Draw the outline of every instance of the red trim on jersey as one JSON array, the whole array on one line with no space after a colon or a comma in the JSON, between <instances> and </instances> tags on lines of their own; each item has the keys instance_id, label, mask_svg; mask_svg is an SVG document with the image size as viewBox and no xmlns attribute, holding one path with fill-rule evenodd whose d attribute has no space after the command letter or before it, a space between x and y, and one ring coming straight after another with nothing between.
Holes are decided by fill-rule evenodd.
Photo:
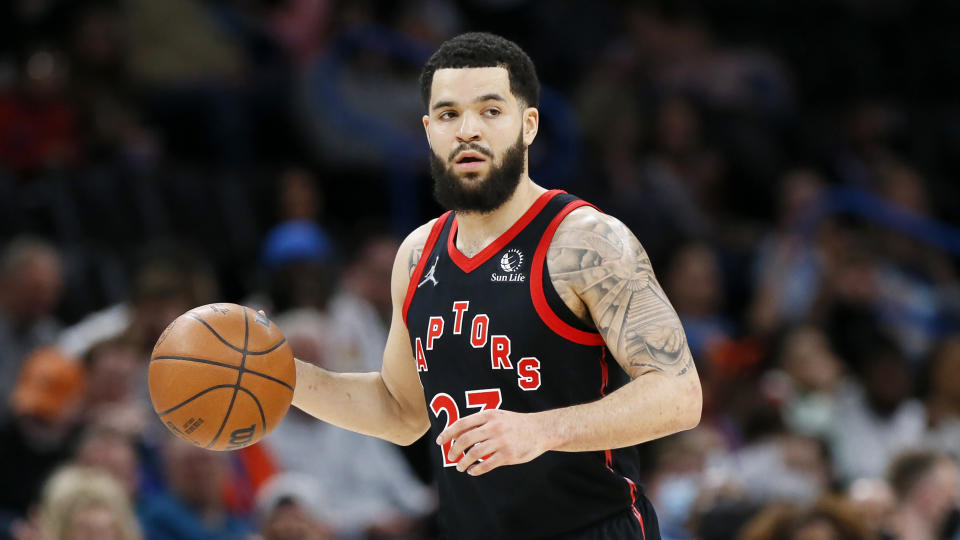
<instances>
[{"instance_id":1,"label":"red trim on jersey","mask_svg":"<svg viewBox=\"0 0 960 540\"><path fill-rule=\"evenodd\" d=\"M438 218L434 224L428 237L422 253L415 269L409 281L402 312L403 321L406 325L408 311L411 303L419 280L429 259L429 255L433 249L447 219L452 212L448 211Z\"/></svg>"},{"instance_id":2,"label":"red trim on jersey","mask_svg":"<svg viewBox=\"0 0 960 540\"><path fill-rule=\"evenodd\" d=\"M644 521L642 515L636 505L637 501L636 495L637 493L637 488L634 482L625 476L624 478L630 486L631 490L631 495L632 501L631 508L634 515L637 519L641 527L641 531L644 539L645 537L645 530Z\"/></svg>"},{"instance_id":3,"label":"red trim on jersey","mask_svg":"<svg viewBox=\"0 0 960 540\"><path fill-rule=\"evenodd\" d=\"M539 213L554 196L565 192L561 190L551 190L540 195L537 199L513 225L493 242L473 257L466 257L455 245L455 238L458 227L455 215L447 241L447 246L450 257L459 268L468 274L489 260L492 256L500 251L522 231Z\"/></svg>"},{"instance_id":4,"label":"red trim on jersey","mask_svg":"<svg viewBox=\"0 0 960 540\"><path fill-rule=\"evenodd\" d=\"M606 395L606 389L608 382L608 368L606 360L606 346L602 350L600 363L601 371L601 383L600 394L602 398ZM608 448L604 453L606 467L613 472L612 465L612 451Z\"/></svg>"},{"instance_id":5,"label":"red trim on jersey","mask_svg":"<svg viewBox=\"0 0 960 540\"><path fill-rule=\"evenodd\" d=\"M645 528L643 518L636 505L637 500L636 496L637 490L635 483L624 475L623 477L630 487L631 498L632 502L631 507L633 513L640 525L643 538L645 538ZM606 348L604 347L601 357L600 366L601 364L601 383L600 394L602 398L606 395L606 389L608 382L608 367L606 353ZM608 449L604 451L605 463L606 466L611 473L617 474L613 468L612 451Z\"/></svg>"},{"instance_id":6,"label":"red trim on jersey","mask_svg":"<svg viewBox=\"0 0 960 540\"><path fill-rule=\"evenodd\" d=\"M606 357L606 347L603 347L601 354L601 375L602 379L601 392L601 397L605 395L607 385L609 380L608 373L608 367Z\"/></svg>"},{"instance_id":7,"label":"red trim on jersey","mask_svg":"<svg viewBox=\"0 0 960 540\"><path fill-rule=\"evenodd\" d=\"M588 332L573 327L562 320L550 307L546 299L543 289L543 274L547 252L554 234L561 222L571 211L583 206L594 206L582 200L577 200L568 204L555 216L542 236L535 253L531 269L530 288L532 298L535 309L543 322L552 330L559 335L573 342L584 345L604 345L605 343L601 335L596 332Z\"/></svg>"}]
</instances>

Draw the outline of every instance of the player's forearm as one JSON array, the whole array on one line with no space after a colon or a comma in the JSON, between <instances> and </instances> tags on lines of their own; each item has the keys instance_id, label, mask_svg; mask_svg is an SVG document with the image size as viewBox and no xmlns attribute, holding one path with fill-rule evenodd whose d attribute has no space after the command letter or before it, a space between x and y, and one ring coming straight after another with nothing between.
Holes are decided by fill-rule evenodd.
<instances>
[{"instance_id":1,"label":"player's forearm","mask_svg":"<svg viewBox=\"0 0 960 540\"><path fill-rule=\"evenodd\" d=\"M363 373L340 373L332 372L302 361L296 360L297 380L293 400L293 405L319 419L349 430L381 438L399 444L410 444L422 435L429 426L426 416L419 418L415 411L405 410L389 391L379 372Z\"/></svg>"},{"instance_id":2,"label":"player's forearm","mask_svg":"<svg viewBox=\"0 0 960 540\"><path fill-rule=\"evenodd\" d=\"M535 413L549 450L568 451L594 451L625 447L652 440L694 427L699 423L702 406L702 395L699 381L695 374L677 377L652 373L637 378L618 390L595 402Z\"/></svg>"}]
</instances>

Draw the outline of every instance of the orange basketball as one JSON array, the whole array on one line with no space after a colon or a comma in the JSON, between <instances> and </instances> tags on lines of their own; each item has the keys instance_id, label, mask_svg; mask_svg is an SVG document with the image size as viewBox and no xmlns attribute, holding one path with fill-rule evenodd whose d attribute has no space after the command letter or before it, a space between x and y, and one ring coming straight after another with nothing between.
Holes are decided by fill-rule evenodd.
<instances>
[{"instance_id":1,"label":"orange basketball","mask_svg":"<svg viewBox=\"0 0 960 540\"><path fill-rule=\"evenodd\" d=\"M247 307L223 303L197 307L181 315L168 326L159 338L153 350L148 371L149 390L154 409L164 423L174 434L199 446L213 450L235 450L257 442L276 427L284 417L292 401L296 375L292 351L279 328L266 317Z\"/></svg>"}]
</instances>

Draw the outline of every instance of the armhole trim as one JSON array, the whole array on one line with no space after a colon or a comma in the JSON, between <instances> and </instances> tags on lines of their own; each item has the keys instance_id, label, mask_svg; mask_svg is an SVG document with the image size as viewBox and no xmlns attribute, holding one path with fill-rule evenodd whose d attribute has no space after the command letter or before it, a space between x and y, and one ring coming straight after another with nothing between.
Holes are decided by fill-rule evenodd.
<instances>
[{"instance_id":1,"label":"armhole trim","mask_svg":"<svg viewBox=\"0 0 960 540\"><path fill-rule=\"evenodd\" d=\"M403 306L402 317L405 325L407 322L408 312L416 289L417 283L421 276L431 253L449 216L453 212L449 211L438 218L434 224L428 237L415 269L410 278L408 285Z\"/></svg>"},{"instance_id":2,"label":"armhole trim","mask_svg":"<svg viewBox=\"0 0 960 540\"><path fill-rule=\"evenodd\" d=\"M584 206L597 208L583 200L577 200L569 203L553 218L540 240L534 255L531 269L530 288L531 296L536 312L544 323L557 334L572 342L584 345L605 345L603 338L598 332L589 332L578 329L563 321L550 307L543 290L543 278L546 255L553 236L563 219L571 212L577 208Z\"/></svg>"}]
</instances>

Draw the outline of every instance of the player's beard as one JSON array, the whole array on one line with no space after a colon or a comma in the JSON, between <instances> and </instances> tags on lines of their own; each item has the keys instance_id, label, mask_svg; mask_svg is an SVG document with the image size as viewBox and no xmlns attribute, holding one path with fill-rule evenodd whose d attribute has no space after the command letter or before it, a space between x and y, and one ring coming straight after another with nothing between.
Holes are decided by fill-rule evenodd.
<instances>
[{"instance_id":1,"label":"player's beard","mask_svg":"<svg viewBox=\"0 0 960 540\"><path fill-rule=\"evenodd\" d=\"M449 159L445 162L431 150L430 155L430 164L431 174L434 180L434 196L438 203L450 211L488 213L498 208L509 199L516 189L523 173L526 148L523 144L522 131L515 144L505 150L500 165L491 163L486 178L477 178L479 173L466 173L462 178L454 173L446 163L451 163L454 156L465 150L474 150L490 158L489 150L470 144L463 145L452 153Z\"/></svg>"}]
</instances>

